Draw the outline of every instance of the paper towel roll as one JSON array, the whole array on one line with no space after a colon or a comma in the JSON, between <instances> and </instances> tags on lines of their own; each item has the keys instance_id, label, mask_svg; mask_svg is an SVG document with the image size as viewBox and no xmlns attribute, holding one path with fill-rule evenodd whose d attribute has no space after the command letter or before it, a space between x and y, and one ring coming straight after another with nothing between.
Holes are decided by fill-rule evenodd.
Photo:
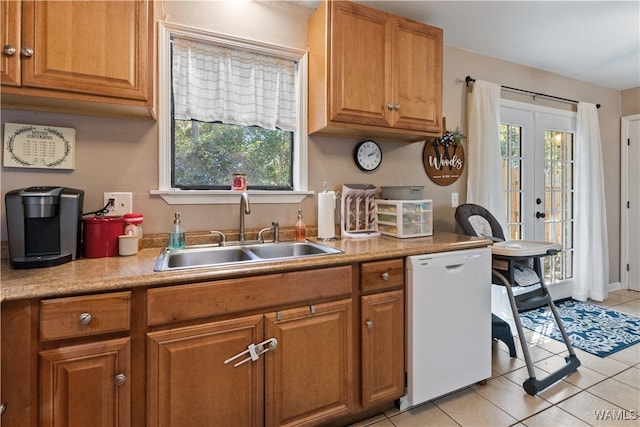
<instances>
[{"instance_id":1,"label":"paper towel roll","mask_svg":"<svg viewBox=\"0 0 640 427\"><path fill-rule=\"evenodd\" d=\"M334 219L335 211L335 191L326 191L318 194L318 239L330 239L335 237L335 223Z\"/></svg>"}]
</instances>

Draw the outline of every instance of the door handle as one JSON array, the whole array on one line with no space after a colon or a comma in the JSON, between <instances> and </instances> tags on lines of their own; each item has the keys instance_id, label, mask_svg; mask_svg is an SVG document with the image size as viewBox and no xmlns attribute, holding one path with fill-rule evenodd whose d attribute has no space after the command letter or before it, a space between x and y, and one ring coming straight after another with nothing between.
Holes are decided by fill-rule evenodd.
<instances>
[{"instance_id":1,"label":"door handle","mask_svg":"<svg viewBox=\"0 0 640 427\"><path fill-rule=\"evenodd\" d=\"M545 216L547 215L543 212L536 212L536 218L538 219L547 217Z\"/></svg>"}]
</instances>

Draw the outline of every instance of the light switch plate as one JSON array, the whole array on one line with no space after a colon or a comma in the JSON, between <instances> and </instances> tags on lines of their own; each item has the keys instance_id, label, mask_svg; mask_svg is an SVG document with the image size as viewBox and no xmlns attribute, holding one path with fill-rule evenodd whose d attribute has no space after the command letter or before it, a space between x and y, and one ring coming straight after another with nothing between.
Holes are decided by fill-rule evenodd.
<instances>
[{"instance_id":1,"label":"light switch plate","mask_svg":"<svg viewBox=\"0 0 640 427\"><path fill-rule=\"evenodd\" d=\"M128 213L132 213L132 192L104 192L104 205L107 205L110 199L114 198L114 202L107 206L107 212L104 216L122 216Z\"/></svg>"},{"instance_id":2,"label":"light switch plate","mask_svg":"<svg viewBox=\"0 0 640 427\"><path fill-rule=\"evenodd\" d=\"M458 207L459 203L458 193L456 192L452 193L451 194L451 207Z\"/></svg>"}]
</instances>

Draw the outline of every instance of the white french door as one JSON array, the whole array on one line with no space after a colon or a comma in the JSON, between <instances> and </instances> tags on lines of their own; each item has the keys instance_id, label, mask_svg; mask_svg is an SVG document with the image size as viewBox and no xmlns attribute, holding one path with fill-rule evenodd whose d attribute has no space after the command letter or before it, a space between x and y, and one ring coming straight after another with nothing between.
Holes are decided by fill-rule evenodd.
<instances>
[{"instance_id":1,"label":"white french door","mask_svg":"<svg viewBox=\"0 0 640 427\"><path fill-rule=\"evenodd\" d=\"M562 244L563 250L556 256L544 258L545 282L551 284L571 279L573 266L574 176L574 141L576 122L575 113L527 104L505 102L501 109L501 130L500 134L502 154L503 186L507 211L507 239L518 239L550 241Z\"/></svg>"}]
</instances>

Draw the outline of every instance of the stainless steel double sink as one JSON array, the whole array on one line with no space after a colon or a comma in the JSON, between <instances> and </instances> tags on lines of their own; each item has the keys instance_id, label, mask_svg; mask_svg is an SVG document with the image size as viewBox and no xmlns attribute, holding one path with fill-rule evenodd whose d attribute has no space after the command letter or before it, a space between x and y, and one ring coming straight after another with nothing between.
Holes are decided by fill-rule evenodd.
<instances>
[{"instance_id":1,"label":"stainless steel double sink","mask_svg":"<svg viewBox=\"0 0 640 427\"><path fill-rule=\"evenodd\" d=\"M212 267L284 260L344 253L340 250L313 242L280 242L278 243L263 243L227 246L193 246L178 250L163 249L158 257L154 271L165 271L205 267Z\"/></svg>"}]
</instances>

